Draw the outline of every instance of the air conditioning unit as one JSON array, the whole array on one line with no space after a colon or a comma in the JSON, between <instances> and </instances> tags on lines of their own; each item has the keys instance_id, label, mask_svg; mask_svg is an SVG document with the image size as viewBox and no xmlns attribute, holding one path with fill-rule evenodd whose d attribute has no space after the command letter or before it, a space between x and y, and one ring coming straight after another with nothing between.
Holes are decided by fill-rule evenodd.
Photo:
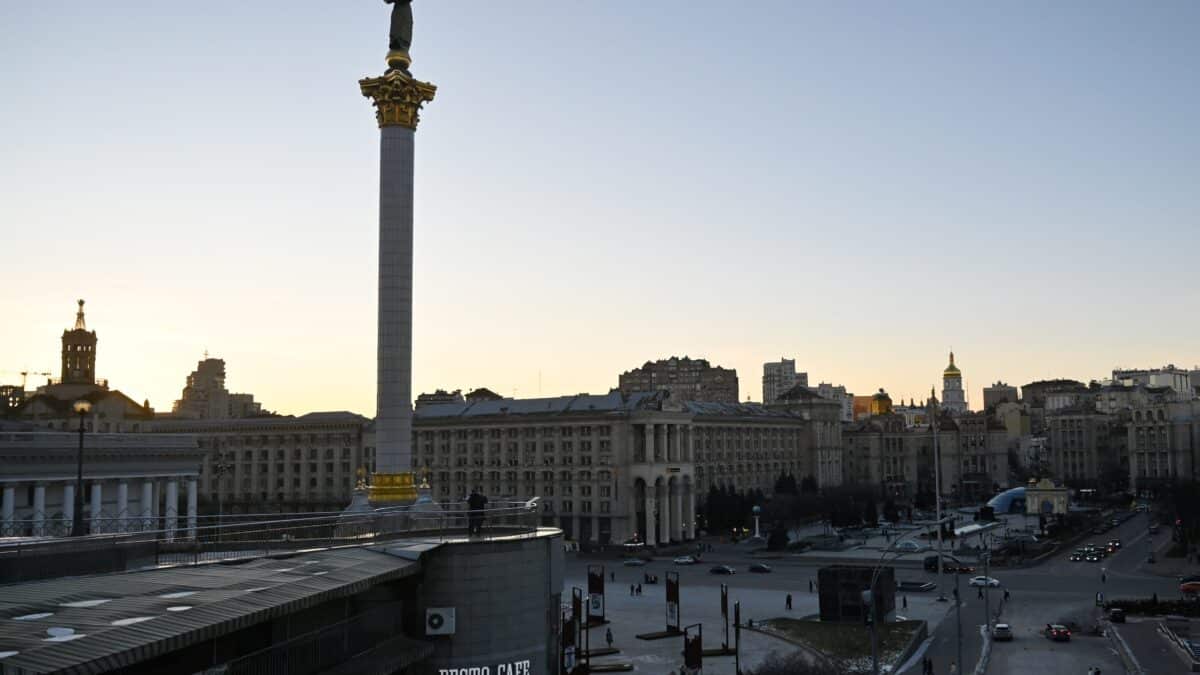
<instances>
[{"instance_id":1,"label":"air conditioning unit","mask_svg":"<svg viewBox=\"0 0 1200 675\"><path fill-rule=\"evenodd\" d=\"M455 608L450 607L446 608L427 608L426 613L426 635L453 635L455 632Z\"/></svg>"}]
</instances>

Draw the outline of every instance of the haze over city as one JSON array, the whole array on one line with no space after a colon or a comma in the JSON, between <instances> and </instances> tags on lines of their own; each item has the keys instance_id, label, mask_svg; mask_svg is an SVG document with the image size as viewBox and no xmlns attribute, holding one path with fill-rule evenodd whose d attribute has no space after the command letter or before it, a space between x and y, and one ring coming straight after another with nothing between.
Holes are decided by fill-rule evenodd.
<instances>
[{"instance_id":1,"label":"haze over city","mask_svg":"<svg viewBox=\"0 0 1200 675\"><path fill-rule=\"evenodd\" d=\"M565 3L421 3L413 66L440 86L417 142L414 392L479 387L519 396L606 392L621 372L670 355L701 357L739 372L742 396L758 397L762 362L787 356L811 376L865 395L883 386L897 399L927 396L954 348L975 408L985 385L1056 377L1101 378L1115 368L1200 364L1196 283L1200 95L1194 85L1200 6L1193 3L1060 3L1053 6L835 5L766 1L735 13L731 2ZM354 80L380 70L381 15L325 2L11 3L0 7L0 57L23 66L0 72L11 105L0 107L0 221L3 225L0 382L16 382L15 370L57 371L60 332L73 324L76 298L87 298L89 327L100 333L98 374L132 396L165 411L206 349L227 362L230 389L253 392L267 408L286 413L336 409L374 414L378 130Z\"/></svg>"}]
</instances>

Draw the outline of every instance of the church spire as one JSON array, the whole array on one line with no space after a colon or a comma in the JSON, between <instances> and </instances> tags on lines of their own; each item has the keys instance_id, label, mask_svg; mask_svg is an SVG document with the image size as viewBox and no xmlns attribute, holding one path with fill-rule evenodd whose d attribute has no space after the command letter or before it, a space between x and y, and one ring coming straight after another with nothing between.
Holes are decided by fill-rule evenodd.
<instances>
[{"instance_id":1,"label":"church spire","mask_svg":"<svg viewBox=\"0 0 1200 675\"><path fill-rule=\"evenodd\" d=\"M86 325L84 311L85 300L79 298L78 303L78 309L74 329L77 330L86 330Z\"/></svg>"}]
</instances>

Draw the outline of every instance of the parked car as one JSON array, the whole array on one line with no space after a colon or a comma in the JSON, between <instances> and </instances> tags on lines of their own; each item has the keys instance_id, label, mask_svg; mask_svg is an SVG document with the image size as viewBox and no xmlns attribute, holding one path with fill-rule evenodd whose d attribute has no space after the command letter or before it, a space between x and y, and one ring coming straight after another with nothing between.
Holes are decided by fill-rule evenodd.
<instances>
[{"instance_id":1,"label":"parked car","mask_svg":"<svg viewBox=\"0 0 1200 675\"><path fill-rule=\"evenodd\" d=\"M1116 623L1125 623L1126 621L1125 611L1120 608L1115 608L1110 610L1109 617L1110 621Z\"/></svg>"},{"instance_id":2,"label":"parked car","mask_svg":"<svg viewBox=\"0 0 1200 675\"><path fill-rule=\"evenodd\" d=\"M683 556L677 557L673 560L674 564L679 565L693 565L697 563L697 560L693 557L689 555L685 555Z\"/></svg>"},{"instance_id":3,"label":"parked car","mask_svg":"<svg viewBox=\"0 0 1200 675\"><path fill-rule=\"evenodd\" d=\"M648 562L644 560L639 558L631 558L623 561L623 566L636 567L645 566Z\"/></svg>"},{"instance_id":4,"label":"parked car","mask_svg":"<svg viewBox=\"0 0 1200 675\"><path fill-rule=\"evenodd\" d=\"M1059 624L1048 624L1043 633L1046 637L1054 641L1070 641L1070 631L1066 626Z\"/></svg>"},{"instance_id":5,"label":"parked car","mask_svg":"<svg viewBox=\"0 0 1200 675\"><path fill-rule=\"evenodd\" d=\"M1181 584L1185 583L1194 582L1200 582L1200 575L1190 575L1186 576L1182 576L1178 579Z\"/></svg>"},{"instance_id":6,"label":"parked car","mask_svg":"<svg viewBox=\"0 0 1200 675\"><path fill-rule=\"evenodd\" d=\"M732 575L737 572L731 567L727 565L717 565L710 568L710 574L721 575Z\"/></svg>"},{"instance_id":7,"label":"parked car","mask_svg":"<svg viewBox=\"0 0 1200 675\"><path fill-rule=\"evenodd\" d=\"M749 566L749 571L753 573L772 573L772 568L765 564L760 563L756 563Z\"/></svg>"},{"instance_id":8,"label":"parked car","mask_svg":"<svg viewBox=\"0 0 1200 675\"><path fill-rule=\"evenodd\" d=\"M997 623L993 629L993 639L996 641L1011 641L1013 638L1013 632L1011 626L1006 623Z\"/></svg>"},{"instance_id":9,"label":"parked car","mask_svg":"<svg viewBox=\"0 0 1200 675\"><path fill-rule=\"evenodd\" d=\"M975 587L983 587L985 586L993 588L1001 586L1000 580L982 575L971 578L968 585Z\"/></svg>"},{"instance_id":10,"label":"parked car","mask_svg":"<svg viewBox=\"0 0 1200 675\"><path fill-rule=\"evenodd\" d=\"M914 553L929 550L929 546L913 540L903 540L895 543L892 547L894 551Z\"/></svg>"}]
</instances>

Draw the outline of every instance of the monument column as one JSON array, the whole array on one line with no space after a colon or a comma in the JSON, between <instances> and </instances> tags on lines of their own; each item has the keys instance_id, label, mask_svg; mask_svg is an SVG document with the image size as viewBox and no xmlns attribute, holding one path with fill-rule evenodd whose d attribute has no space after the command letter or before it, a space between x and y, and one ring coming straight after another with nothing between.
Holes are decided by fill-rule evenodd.
<instances>
[{"instance_id":1,"label":"monument column","mask_svg":"<svg viewBox=\"0 0 1200 675\"><path fill-rule=\"evenodd\" d=\"M376 470L372 478L369 500L374 505L412 504L417 497L412 468L412 394L411 389L414 165L414 143L420 108L435 97L436 86L415 79L408 70L411 60L406 51L394 49L387 56L389 68L381 77L363 79L359 81L361 93L373 101L380 130L379 239L377 352Z\"/></svg>"}]
</instances>

